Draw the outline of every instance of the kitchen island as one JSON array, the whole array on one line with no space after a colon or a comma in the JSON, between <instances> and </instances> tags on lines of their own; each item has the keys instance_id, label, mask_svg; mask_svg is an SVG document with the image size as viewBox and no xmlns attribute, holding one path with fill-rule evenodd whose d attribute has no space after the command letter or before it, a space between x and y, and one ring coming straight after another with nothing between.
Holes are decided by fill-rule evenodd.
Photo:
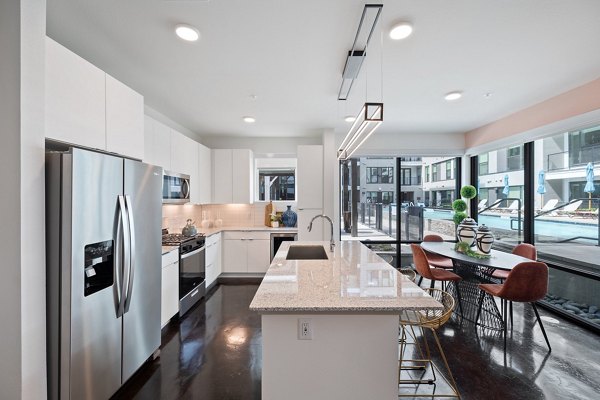
<instances>
[{"instance_id":1,"label":"kitchen island","mask_svg":"<svg viewBox=\"0 0 600 400\"><path fill-rule=\"evenodd\" d=\"M398 315L404 310L440 309L441 305L364 245L355 241L345 241L336 246L335 251L329 252L329 242L289 242L283 243L267 272L249 308L261 314L262 330L262 396L264 400L283 399L396 399L398 394ZM286 259L291 246L324 246L326 259Z\"/></svg>"}]
</instances>

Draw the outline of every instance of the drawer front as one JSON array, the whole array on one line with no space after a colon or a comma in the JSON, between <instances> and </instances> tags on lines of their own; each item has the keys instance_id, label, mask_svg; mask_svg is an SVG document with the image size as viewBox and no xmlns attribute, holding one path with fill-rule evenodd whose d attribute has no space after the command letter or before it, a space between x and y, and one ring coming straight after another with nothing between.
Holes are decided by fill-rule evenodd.
<instances>
[{"instance_id":1,"label":"drawer front","mask_svg":"<svg viewBox=\"0 0 600 400\"><path fill-rule=\"evenodd\" d=\"M162 267L164 268L169 265L175 263L179 261L179 251L180 250L176 249L168 253L162 255Z\"/></svg>"},{"instance_id":2,"label":"drawer front","mask_svg":"<svg viewBox=\"0 0 600 400\"><path fill-rule=\"evenodd\" d=\"M246 240L250 239L257 240L270 240L270 231L253 231L247 230L249 231L230 231L224 232L224 236L225 240Z\"/></svg>"},{"instance_id":3,"label":"drawer front","mask_svg":"<svg viewBox=\"0 0 600 400\"><path fill-rule=\"evenodd\" d=\"M221 240L221 235L220 233L216 233L206 238L206 243L207 247L212 245L216 243Z\"/></svg>"}]
</instances>

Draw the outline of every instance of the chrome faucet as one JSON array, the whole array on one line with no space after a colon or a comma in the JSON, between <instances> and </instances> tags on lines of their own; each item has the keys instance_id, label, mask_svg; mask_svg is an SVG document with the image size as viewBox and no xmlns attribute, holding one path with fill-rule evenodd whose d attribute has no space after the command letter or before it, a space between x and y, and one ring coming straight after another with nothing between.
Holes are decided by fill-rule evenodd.
<instances>
[{"instance_id":1,"label":"chrome faucet","mask_svg":"<svg viewBox=\"0 0 600 400\"><path fill-rule=\"evenodd\" d=\"M333 230L334 230L333 226L333 222L330 217L329 217L325 215L317 215L312 218L312 219L309 224L308 229L309 233L312 229L313 221L318 218L323 218L330 222L331 229L330 248L330 252L334 252L335 243L334 240Z\"/></svg>"}]
</instances>

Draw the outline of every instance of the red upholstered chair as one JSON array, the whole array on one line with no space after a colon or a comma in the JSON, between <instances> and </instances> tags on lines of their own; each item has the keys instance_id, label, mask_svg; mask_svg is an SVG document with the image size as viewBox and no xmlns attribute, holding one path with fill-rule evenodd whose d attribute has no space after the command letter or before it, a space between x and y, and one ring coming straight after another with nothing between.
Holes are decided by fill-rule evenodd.
<instances>
[{"instance_id":1,"label":"red upholstered chair","mask_svg":"<svg viewBox=\"0 0 600 400\"><path fill-rule=\"evenodd\" d=\"M537 259L537 252L536 247L532 245L527 243L521 243L514 247L512 254L513 254L536 261ZM506 279L510 271L502 270L496 270L492 273L492 277L497 279L504 280Z\"/></svg>"},{"instance_id":2,"label":"red upholstered chair","mask_svg":"<svg viewBox=\"0 0 600 400\"><path fill-rule=\"evenodd\" d=\"M426 255L429 262L430 266L437 268L449 269L453 269L453 264L451 259L437 254L426 252ZM441 236L433 234L429 234L423 238L423 242L445 242Z\"/></svg>"},{"instance_id":3,"label":"red upholstered chair","mask_svg":"<svg viewBox=\"0 0 600 400\"><path fill-rule=\"evenodd\" d=\"M536 247L532 245L527 243L521 243L514 247L512 254L513 254L536 261L537 259L537 252ZM495 270L492 274L492 278L498 279L502 281L506 280L510 272L511 271L505 270ZM512 302L510 302L510 309L509 313L510 315L511 327L513 322L513 311ZM504 310L504 304L503 307Z\"/></svg>"},{"instance_id":4,"label":"red upholstered chair","mask_svg":"<svg viewBox=\"0 0 600 400\"><path fill-rule=\"evenodd\" d=\"M506 317L506 305L507 301L516 302L526 302L531 304L549 349L551 352L551 347L537 309L534 302L543 299L547 292L548 284L548 268L545 263L531 261L533 262L524 262L517 265L511 270L506 280L503 284L480 284L479 287L482 291L476 321L479 319L483 298L486 293L492 296L498 297L504 300L503 304L504 326L504 351L506 354L506 338L507 334L506 329L507 324Z\"/></svg>"},{"instance_id":5,"label":"red upholstered chair","mask_svg":"<svg viewBox=\"0 0 600 400\"><path fill-rule=\"evenodd\" d=\"M428 258L424 250L418 244L411 244L411 248L415 267L416 270L422 278L426 278L431 280L430 288L434 288L435 283L436 281L447 282L454 282L456 291L458 303L462 314L462 305L460 299L460 293L458 283L462 278L453 272L443 269L435 268L431 268L429 262Z\"/></svg>"}]
</instances>

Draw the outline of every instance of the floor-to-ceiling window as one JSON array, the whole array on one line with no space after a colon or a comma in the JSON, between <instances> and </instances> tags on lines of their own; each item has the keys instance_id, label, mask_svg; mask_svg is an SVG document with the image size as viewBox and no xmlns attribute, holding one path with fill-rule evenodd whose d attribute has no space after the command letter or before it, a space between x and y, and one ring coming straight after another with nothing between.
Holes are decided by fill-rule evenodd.
<instances>
[{"instance_id":1,"label":"floor-to-ceiling window","mask_svg":"<svg viewBox=\"0 0 600 400\"><path fill-rule=\"evenodd\" d=\"M420 242L425 234L435 233L447 240L455 240L455 228L451 203L457 198L456 187L456 177L460 175L456 159L452 157L371 157L367 156L344 160L340 164L342 240L354 240L369 241L374 249L384 255L395 253L392 263L397 266L405 266L411 263L409 251L402 251L401 243Z\"/></svg>"},{"instance_id":2,"label":"floor-to-ceiling window","mask_svg":"<svg viewBox=\"0 0 600 400\"><path fill-rule=\"evenodd\" d=\"M600 207L600 125L582 130L562 133L534 141L534 191L535 213L533 217L535 247L538 249L538 258L550 265L548 294L545 301L548 306L588 324L596 325L600 330L600 254L600 217L597 212Z\"/></svg>"},{"instance_id":3,"label":"floor-to-ceiling window","mask_svg":"<svg viewBox=\"0 0 600 400\"><path fill-rule=\"evenodd\" d=\"M523 158L524 152L523 145L492 150L478 155L478 203L479 215L478 220L479 224L484 224L490 228L496 238L498 246L506 245L513 246L523 240L525 207L524 198L524 169Z\"/></svg>"}]
</instances>

